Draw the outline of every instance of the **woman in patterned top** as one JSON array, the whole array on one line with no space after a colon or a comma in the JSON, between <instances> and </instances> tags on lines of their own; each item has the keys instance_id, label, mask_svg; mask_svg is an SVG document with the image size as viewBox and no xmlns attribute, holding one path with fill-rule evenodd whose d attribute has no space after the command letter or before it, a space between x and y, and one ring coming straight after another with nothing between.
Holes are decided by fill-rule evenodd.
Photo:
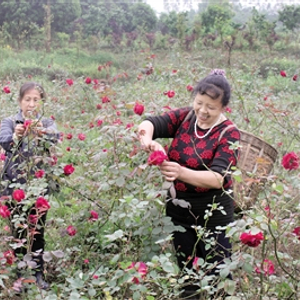
<instances>
[{"instance_id":1,"label":"woman in patterned top","mask_svg":"<svg viewBox=\"0 0 300 300\"><path fill-rule=\"evenodd\" d=\"M213 70L211 74L198 82L193 91L194 100L192 108L187 107L171 110L160 116L149 117L139 125L140 141L145 150L149 152L158 151L164 151L163 146L154 140L158 138L173 138L167 154L169 159L164 161L160 167L161 172L166 181L172 182L177 195L169 191L166 208L166 212L175 225L180 225L185 228L185 232L174 231L173 241L177 255L178 264L181 269L192 268L200 258L209 263L216 264L207 274L214 274L218 272L215 266L222 263L223 259L230 256L231 250L231 245L223 230L216 230L216 226L225 226L233 221L234 205L232 197L229 192L232 185L230 174L231 167L237 164L238 151L231 148L232 144L239 142L240 134L238 130L234 125L223 113L230 100L230 87L223 70ZM188 296L195 293L199 286L199 282L187 284L184 294ZM205 228L207 235L199 236L200 228ZM209 245L207 240L215 241Z\"/></svg>"}]
</instances>

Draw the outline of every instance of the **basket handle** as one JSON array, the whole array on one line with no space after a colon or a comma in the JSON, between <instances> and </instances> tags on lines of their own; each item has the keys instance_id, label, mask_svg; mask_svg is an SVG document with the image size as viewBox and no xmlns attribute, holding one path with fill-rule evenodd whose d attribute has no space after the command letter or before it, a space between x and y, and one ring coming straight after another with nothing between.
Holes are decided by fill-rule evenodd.
<instances>
[{"instance_id":1,"label":"basket handle","mask_svg":"<svg viewBox=\"0 0 300 300\"><path fill-rule=\"evenodd\" d=\"M219 144L223 136L226 132L228 130L231 128L232 128L236 127L237 129L236 125L234 124L232 124L224 128L220 135L218 139Z\"/></svg>"}]
</instances>

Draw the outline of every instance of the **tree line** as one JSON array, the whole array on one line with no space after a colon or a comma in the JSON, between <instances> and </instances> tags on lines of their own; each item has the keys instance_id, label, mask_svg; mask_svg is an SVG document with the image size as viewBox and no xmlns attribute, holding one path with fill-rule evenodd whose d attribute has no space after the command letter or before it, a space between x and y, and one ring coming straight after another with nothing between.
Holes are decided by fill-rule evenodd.
<instances>
[{"instance_id":1,"label":"tree line","mask_svg":"<svg viewBox=\"0 0 300 300\"><path fill-rule=\"evenodd\" d=\"M157 33L160 37L162 48L167 36L169 42L176 38L184 48L188 50L192 42L202 37L204 45L218 38L229 47L233 46L236 33L243 31L243 37L252 48L255 39L262 39L271 47L277 38L276 29L294 32L300 27L300 5L284 5L275 19L270 20L268 14L253 8L248 14L247 20L242 20L238 18L241 12L241 8L224 1L218 4L211 2L200 4L197 11L181 12L172 11L167 13L161 13L158 17L152 7L141 0L124 0L120 1L114 0L0 0L0 44L19 49L26 47L39 49L45 47L49 52L54 40L58 46L64 47L71 41L81 41L82 45L88 38L95 43L108 38L110 46L117 46L125 42L129 47L138 37L143 36L144 41L151 47L154 43ZM229 35L232 39L226 40Z\"/></svg>"}]
</instances>

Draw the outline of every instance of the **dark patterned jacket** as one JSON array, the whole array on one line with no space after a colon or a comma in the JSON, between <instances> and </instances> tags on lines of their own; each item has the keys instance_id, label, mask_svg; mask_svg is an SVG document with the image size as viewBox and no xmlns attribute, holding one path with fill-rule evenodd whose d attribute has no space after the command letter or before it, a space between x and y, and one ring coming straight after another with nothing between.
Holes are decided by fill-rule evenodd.
<instances>
[{"instance_id":1,"label":"dark patterned jacket","mask_svg":"<svg viewBox=\"0 0 300 300\"><path fill-rule=\"evenodd\" d=\"M187 115L190 111L192 107L187 107L169 111L160 116L149 117L146 119L153 123L154 127L153 139L160 138L173 138L168 150L169 160L179 163L182 166L195 170L209 170L220 173L224 178L224 184L222 189L210 189L194 186L179 180L174 180L177 198L187 201L191 204L191 209L181 207L171 200L167 202L167 214L172 217L173 221L183 226L198 225L209 227L214 227L218 225L225 225L233 220L233 215L234 205L232 196L225 192L229 190L232 186L232 181L229 173L232 166L237 166L238 151L230 149L230 145L239 141L240 137L239 131L230 120L226 120L212 129L211 133L203 139L197 138L194 131L194 125L197 117L193 113L190 119L185 119ZM224 208L222 213L219 209L213 211L213 215L208 220L204 219L205 211L210 208L213 203L217 203ZM204 135L208 129L203 130L198 128L198 135ZM224 131L227 126L230 129Z\"/></svg>"}]
</instances>

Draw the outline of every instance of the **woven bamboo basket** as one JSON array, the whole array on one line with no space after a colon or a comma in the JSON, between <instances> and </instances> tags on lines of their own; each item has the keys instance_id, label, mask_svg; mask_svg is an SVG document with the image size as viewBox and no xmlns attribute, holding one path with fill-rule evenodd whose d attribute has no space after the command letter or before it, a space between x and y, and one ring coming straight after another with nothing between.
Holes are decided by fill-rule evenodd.
<instances>
[{"instance_id":1,"label":"woven bamboo basket","mask_svg":"<svg viewBox=\"0 0 300 300\"><path fill-rule=\"evenodd\" d=\"M240 130L241 136L240 144L242 148L240 152L240 155L237 166L241 172L242 181L238 183L235 179L233 183L234 189L234 198L236 206L236 211L240 211L245 209L249 209L255 202L259 193L263 189L267 176L271 173L278 154L276 149L261 139L245 131Z\"/></svg>"}]
</instances>

